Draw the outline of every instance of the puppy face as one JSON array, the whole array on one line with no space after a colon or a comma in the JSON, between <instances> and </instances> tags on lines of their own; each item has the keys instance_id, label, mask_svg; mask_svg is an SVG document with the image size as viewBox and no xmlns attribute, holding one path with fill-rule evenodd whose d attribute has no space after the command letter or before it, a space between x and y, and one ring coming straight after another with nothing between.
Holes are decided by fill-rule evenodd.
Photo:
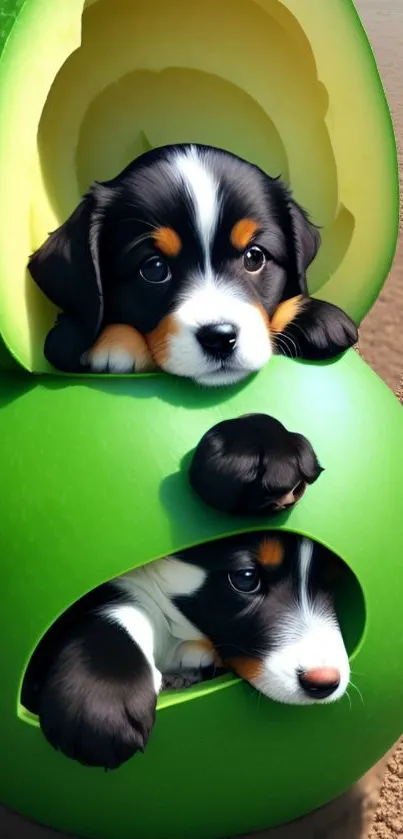
<instances>
[{"instance_id":1,"label":"puppy face","mask_svg":"<svg viewBox=\"0 0 403 839\"><path fill-rule=\"evenodd\" d=\"M177 606L191 622L211 640L223 664L250 683L265 695L279 702L299 705L336 701L346 692L350 675L348 656L343 642L326 576L334 558L324 549L307 539L288 534L284 535L253 534L245 537L237 537L206 547L196 549L188 555L191 561L205 568L204 584L186 596L179 596L174 600Z\"/></svg>"},{"instance_id":2,"label":"puppy face","mask_svg":"<svg viewBox=\"0 0 403 839\"><path fill-rule=\"evenodd\" d=\"M173 374L190 376L203 384L216 385L234 382L265 365L273 351L268 318L285 293L299 290L296 265L290 264L286 230L287 212L285 194L276 182L270 182L255 168L226 154L191 147L176 151L148 171L147 176L152 179L157 199L153 198L146 212L152 216L154 205L160 206L160 226L154 238L164 257L166 284L164 309L168 301L169 315L160 317L156 329L147 329L149 346L159 366ZM168 193L161 197L161 183L164 179ZM151 266L157 265L151 256Z\"/></svg>"},{"instance_id":3,"label":"puppy face","mask_svg":"<svg viewBox=\"0 0 403 839\"><path fill-rule=\"evenodd\" d=\"M89 347L103 326L116 323L129 324L145 336L154 361L163 370L210 386L231 383L266 365L276 345L276 336L307 307L300 301L307 293L305 273L319 246L319 233L280 181L271 179L258 168L226 152L199 146L174 146L148 152L110 182L95 185L72 216L31 259L29 268L38 285L64 312L77 318L87 335ZM278 316L271 329L270 321L279 303L296 297L296 302ZM300 323L299 335L308 333Z\"/></svg>"}]
</instances>

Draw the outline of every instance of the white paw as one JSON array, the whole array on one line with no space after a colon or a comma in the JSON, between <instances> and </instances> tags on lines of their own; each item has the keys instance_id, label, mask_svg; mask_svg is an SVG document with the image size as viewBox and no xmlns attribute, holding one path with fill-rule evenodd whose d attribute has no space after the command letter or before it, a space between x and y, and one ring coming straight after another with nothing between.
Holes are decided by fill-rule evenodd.
<instances>
[{"instance_id":1,"label":"white paw","mask_svg":"<svg viewBox=\"0 0 403 839\"><path fill-rule=\"evenodd\" d=\"M122 348L104 348L94 349L85 355L82 362L89 365L92 372L99 373L103 372L121 374L134 372L136 369L136 361L132 354Z\"/></svg>"},{"instance_id":2,"label":"white paw","mask_svg":"<svg viewBox=\"0 0 403 839\"><path fill-rule=\"evenodd\" d=\"M158 695L161 689L163 678L162 680L162 675L160 671L156 668L152 666L152 674L153 682L156 694Z\"/></svg>"}]
</instances>

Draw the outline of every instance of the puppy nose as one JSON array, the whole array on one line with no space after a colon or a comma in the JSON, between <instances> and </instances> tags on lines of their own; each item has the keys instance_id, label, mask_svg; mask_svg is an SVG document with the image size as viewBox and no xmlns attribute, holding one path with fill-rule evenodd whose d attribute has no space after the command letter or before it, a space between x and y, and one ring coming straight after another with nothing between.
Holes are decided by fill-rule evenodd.
<instances>
[{"instance_id":1,"label":"puppy nose","mask_svg":"<svg viewBox=\"0 0 403 839\"><path fill-rule=\"evenodd\" d=\"M308 696L313 699L322 699L326 698L336 691L340 683L340 671L334 668L323 667L300 672L298 676L300 685Z\"/></svg>"},{"instance_id":2,"label":"puppy nose","mask_svg":"<svg viewBox=\"0 0 403 839\"><path fill-rule=\"evenodd\" d=\"M196 334L197 339L205 352L215 357L224 358L230 355L234 350L236 345L238 332L236 328L232 323L225 323L208 324L199 328Z\"/></svg>"}]
</instances>

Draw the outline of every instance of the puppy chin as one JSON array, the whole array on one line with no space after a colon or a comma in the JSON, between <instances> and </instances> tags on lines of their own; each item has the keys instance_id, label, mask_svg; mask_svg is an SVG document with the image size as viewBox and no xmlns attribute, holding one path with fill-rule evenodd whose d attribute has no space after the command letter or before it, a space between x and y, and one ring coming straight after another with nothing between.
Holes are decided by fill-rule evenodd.
<instances>
[{"instance_id":1,"label":"puppy chin","mask_svg":"<svg viewBox=\"0 0 403 839\"><path fill-rule=\"evenodd\" d=\"M228 368L222 368L214 371L207 372L196 377L194 377L194 381L201 386L212 387L230 386L238 383L243 380L256 371L244 369Z\"/></svg>"},{"instance_id":2,"label":"puppy chin","mask_svg":"<svg viewBox=\"0 0 403 839\"><path fill-rule=\"evenodd\" d=\"M171 364L167 361L162 367L166 373L182 377L189 378L202 387L223 387L237 384L262 368L264 364L257 368L226 365L224 364L216 367L200 364L199 369L192 372L183 370L182 367Z\"/></svg>"},{"instance_id":3,"label":"puppy chin","mask_svg":"<svg viewBox=\"0 0 403 839\"><path fill-rule=\"evenodd\" d=\"M208 359L198 348L196 340L192 334L188 335L182 335L172 337L168 346L168 351L157 359L161 369L170 374L191 379L200 386L213 387L231 386L239 382L262 369L270 359L273 353L270 340L261 341L259 346L255 346L248 358L241 352L235 353L228 359L221 362Z\"/></svg>"}]
</instances>

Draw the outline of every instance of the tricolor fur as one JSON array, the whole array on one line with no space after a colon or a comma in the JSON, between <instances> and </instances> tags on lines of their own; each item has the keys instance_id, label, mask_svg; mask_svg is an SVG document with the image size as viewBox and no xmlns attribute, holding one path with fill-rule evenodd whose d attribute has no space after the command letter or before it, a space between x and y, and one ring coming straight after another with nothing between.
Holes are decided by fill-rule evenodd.
<instances>
[{"instance_id":1,"label":"tricolor fur","mask_svg":"<svg viewBox=\"0 0 403 839\"><path fill-rule=\"evenodd\" d=\"M249 682L264 695L279 702L301 705L338 700L346 691L349 681L349 662L335 612L330 585L325 579L334 559L323 547L293 534L255 533L206 544L135 570L91 593L62 617L40 645L28 669L22 701L39 715L42 728L51 744L81 763L114 768L145 747L154 723L156 702L164 674L213 667L228 669Z\"/></svg>"},{"instance_id":2,"label":"tricolor fur","mask_svg":"<svg viewBox=\"0 0 403 839\"><path fill-rule=\"evenodd\" d=\"M327 359L340 353L357 340L357 331L351 320L336 306L307 297L306 269L315 257L321 239L318 231L281 181L271 178L255 166L227 152L199 145L179 145L153 150L138 158L113 180L94 184L72 215L30 259L29 268L36 283L63 312L46 340L45 353L52 365L69 372L91 371L122 373L158 368L209 386L231 384L262 368L276 351L311 359Z\"/></svg>"}]
</instances>

